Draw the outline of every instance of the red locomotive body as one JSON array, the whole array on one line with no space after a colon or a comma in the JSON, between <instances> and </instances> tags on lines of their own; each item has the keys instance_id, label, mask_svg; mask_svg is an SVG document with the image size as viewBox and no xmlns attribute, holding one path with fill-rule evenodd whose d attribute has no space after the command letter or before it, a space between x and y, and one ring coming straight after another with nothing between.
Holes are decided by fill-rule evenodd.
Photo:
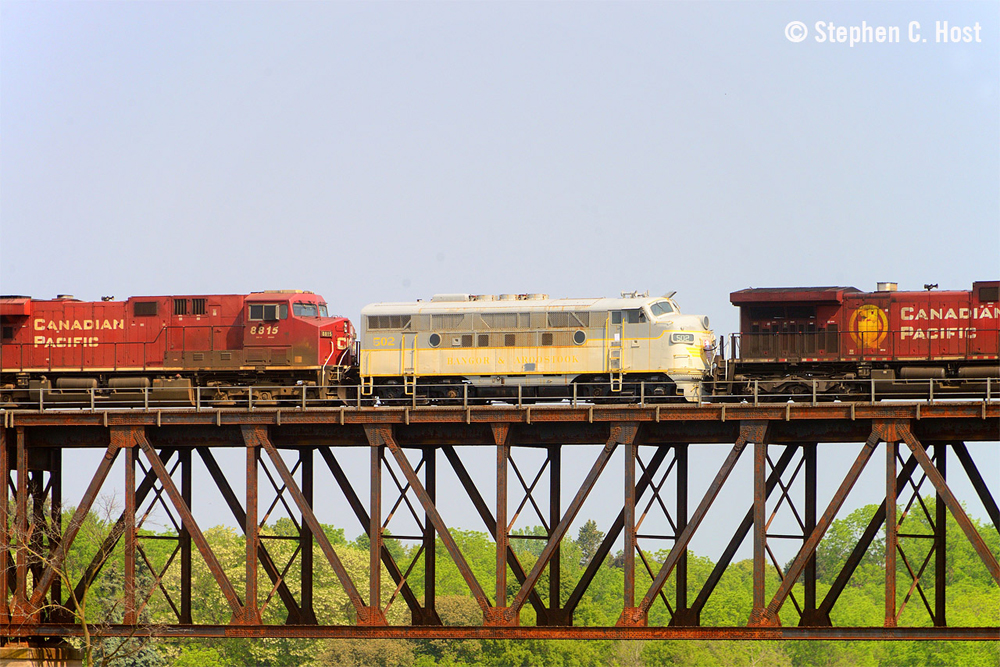
<instances>
[{"instance_id":1,"label":"red locomotive body","mask_svg":"<svg viewBox=\"0 0 1000 667\"><path fill-rule=\"evenodd\" d=\"M850 387L848 381L872 378L896 392L914 390L918 384L904 381L936 379L942 391L977 389L989 378L1000 378L1000 351L998 289L1000 281L975 282L971 291L946 291L898 292L891 288L869 293L850 287L785 288L747 289L730 294L731 302L740 308L740 333L733 341L734 358L727 366L727 379L734 382L756 381L759 392L796 394L811 391L815 383L819 391L846 394L863 390L859 384Z\"/></svg>"},{"instance_id":2,"label":"red locomotive body","mask_svg":"<svg viewBox=\"0 0 1000 667\"><path fill-rule=\"evenodd\" d=\"M295 393L300 386L324 386L339 382L352 364L353 327L346 318L328 316L324 299L310 292L278 291L238 295L132 297L125 301L84 302L65 297L52 300L36 300L25 297L1 297L0 384L4 397L17 397L17 390L49 390L52 401L80 395L80 390L96 390L101 396L140 392L160 399L187 400L196 386L221 388L210 394L215 399L231 397L221 387L267 385L263 399Z\"/></svg>"}]
</instances>

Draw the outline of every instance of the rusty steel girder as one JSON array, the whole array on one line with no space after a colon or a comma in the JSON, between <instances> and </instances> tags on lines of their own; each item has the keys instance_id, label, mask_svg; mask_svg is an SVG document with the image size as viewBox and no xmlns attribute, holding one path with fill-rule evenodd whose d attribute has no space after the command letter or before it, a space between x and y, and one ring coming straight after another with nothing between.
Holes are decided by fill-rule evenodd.
<instances>
[{"instance_id":1,"label":"rusty steel girder","mask_svg":"<svg viewBox=\"0 0 1000 667\"><path fill-rule=\"evenodd\" d=\"M121 544L124 623L95 629L110 636L231 637L714 639L919 639L996 640L1000 629L947 626L944 524L953 519L999 587L1000 566L948 484L946 474L964 473L996 529L1000 522L992 477L981 474L964 443L996 440L1000 432L1000 402L940 403L719 405L364 408L3 413L0 443L0 639L63 637L82 633L73 615L83 595ZM816 594L818 546L877 450L885 453L885 499L821 601ZM709 512L747 449L753 452L753 491L739 511L742 519L710 575L697 589L689 579L687 557L692 538L711 527ZM886 533L885 619L879 628L833 627L830 612L884 524ZM600 479L611 475L622 482L621 508L577 582L564 582L559 550ZM487 593L439 509L438 452L459 480L448 493L468 498L495 544L495 590ZM243 583L235 584L199 525L199 508L191 501L194 451L245 538ZM324 495L339 491L369 542L366 596L314 512L316 460L333 479ZM113 467L123 459L125 500L79 582L66 582L62 566ZM701 613L744 540L753 534L753 595L742 627L701 627ZM615 627L574 627L574 612L603 564L619 542L624 574L620 616ZM447 555L483 614L480 626L443 627L436 605L437 560ZM63 454L82 447L105 452L67 525L61 525ZM192 560L201 558L216 590L231 617L227 625L192 623ZM840 443L857 455L825 509L816 505L819 443ZM320 624L313 607L315 574L327 567L348 598L350 625ZM729 444L729 451L703 495L689 487L689 452L700 444ZM154 565L146 554L142 525L155 505L171 520L173 552L165 564ZM492 447L496 450L495 497L487 500L459 453L458 447ZM522 565L512 530L523 508L538 517L543 544L530 568ZM263 528L277 506L292 519L296 549L291 561L278 555ZM932 529L927 557L915 557L901 541L907 516L919 510ZM368 501L366 505L339 459L350 449L368 447ZM566 487L562 446L583 445L589 471L575 489ZM930 617L930 627L899 627L901 610L918 599ZM143 623L140 618L155 594L162 597L176 621ZM221 448L244 449L245 469L224 471L214 453ZM385 542L387 535L416 544L408 563L399 562ZM273 596L288 613L284 624L264 624L261 615ZM398 597L410 612L411 625L389 625L388 611ZM795 558L783 566L773 550L777 540L797 540ZM772 522L783 508L794 517L792 534L777 532ZM778 614L788 600L796 607L798 626L783 626ZM650 626L650 610L662 602L670 624ZM390 531L403 515L417 528L413 536ZM412 589L411 576L419 562L423 568L423 596ZM650 541L670 546L662 560L651 559ZM897 593L897 570L910 582L901 602ZM922 492L932 491L938 501L932 514L924 503ZM297 560L300 576L297 591L286 576ZM616 451L623 452L624 470L609 471ZM382 567L395 587L390 596L383 591ZM533 611L534 625L521 625L525 606ZM768 600L767 577L777 577L777 588ZM177 577L180 591L171 593L164 581ZM140 573L153 582L148 591L138 587ZM261 570L272 590L257 589ZM667 528L648 532L655 516ZM951 451L961 466L946 466ZM886 511L903 500L903 513ZM517 583L509 594L508 570Z\"/></svg>"}]
</instances>

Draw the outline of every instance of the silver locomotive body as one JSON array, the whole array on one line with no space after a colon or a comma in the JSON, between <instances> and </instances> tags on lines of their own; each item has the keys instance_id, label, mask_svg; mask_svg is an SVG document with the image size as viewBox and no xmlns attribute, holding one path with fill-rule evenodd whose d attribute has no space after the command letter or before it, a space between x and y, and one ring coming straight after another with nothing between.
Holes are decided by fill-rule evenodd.
<instances>
[{"instance_id":1,"label":"silver locomotive body","mask_svg":"<svg viewBox=\"0 0 1000 667\"><path fill-rule=\"evenodd\" d=\"M429 301L371 304L362 310L360 344L360 371L363 393L389 398L417 395L453 398L467 396L498 398L515 396L546 397L632 395L640 384L648 395L678 395L690 401L699 401L701 382L710 368L714 338L706 317L681 314L672 298L623 293L622 298L554 299L537 294L489 296L437 295Z\"/></svg>"}]
</instances>

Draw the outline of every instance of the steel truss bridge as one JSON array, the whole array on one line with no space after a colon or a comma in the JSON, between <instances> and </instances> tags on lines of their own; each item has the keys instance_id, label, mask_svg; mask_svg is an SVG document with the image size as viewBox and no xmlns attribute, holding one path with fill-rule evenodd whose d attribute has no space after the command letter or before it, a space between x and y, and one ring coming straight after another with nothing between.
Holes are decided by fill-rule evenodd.
<instances>
[{"instance_id":1,"label":"steel truss bridge","mask_svg":"<svg viewBox=\"0 0 1000 667\"><path fill-rule=\"evenodd\" d=\"M73 594L59 570L117 460L123 461L124 508L75 589L78 597L118 548L125 620L94 629L104 635L186 637L418 638L879 639L998 640L1000 628L949 626L946 605L946 523L954 520L999 586L1000 567L948 484L962 475L970 483L997 530L1000 518L993 491L1000 481L995 470L983 476L965 443L999 439L1000 401L946 403L807 403L632 406L576 405L73 411L4 413L0 437L0 571L0 638L12 643L81 635L71 613ZM828 592L817 596L817 547L866 466L884 469L885 501L856 544ZM753 493L731 509L743 518L707 580L696 587L689 576L688 547L699 531L717 531L705 518L744 453L753 460ZM438 469L448 465L461 484L447 493L465 495L496 544L495 589L489 592L474 573L439 508ZM619 497L599 499L621 509L578 582L563 581L559 549L600 477L613 476L624 490ZM205 470L245 535L245 582L234 586L205 536L193 498L192 469ZM885 613L881 626L841 628L830 623L837 601L885 524ZM746 537L753 541L753 596L740 627L701 626L701 612ZM340 518L369 536L368 591L361 589L323 531L314 509L338 492L355 515ZM606 558L623 543L624 577L619 621L612 627L574 626L574 612ZM445 551L483 613L479 626L442 626L435 602L435 572ZM331 569L348 597L354 625L319 623L313 608L314 576L322 567ZM141 522L157 502L175 521L174 553L163 571L155 571L145 555ZM833 443L857 456L827 506L817 506L817 477L831 475L819 459L817 443ZM279 501L294 519L296 556L279 563L261 526ZM689 486L689 454L700 445L728 444L728 454L702 496ZM540 557L528 568L512 547L514 519L533 508L544 527ZM886 522L886 506L925 512L933 545L925 557L908 556L902 517ZM391 519L408 510L419 529L407 538L420 547L411 563L398 562L386 544ZM495 450L495 486L483 493L460 454L470 446ZM226 625L205 625L192 618L192 594L223 596L232 620ZM236 494L216 456L221 448L245 450L245 494ZM340 461L349 448L371 461L367 499L358 493ZM66 474L90 482L71 519L64 525L61 493ZM151 595L164 595L176 620L153 626L137 622ZM563 447L568 446L591 467L579 487L565 485ZM64 469L64 454L79 447L104 451L94 471ZM137 573L144 568L160 583L169 567L179 571L179 596L160 585L141 590ZM192 592L192 563L203 559L218 589ZM777 534L770 522L782 504L796 516L793 534ZM409 608L410 625L388 625L386 607L401 600ZM669 532L651 536L640 529L648 514L664 513ZM904 627L897 623L906 604L925 609L924 625ZM789 537L798 550L790 564L780 565L771 546ZM269 602L288 611L285 623L264 624L260 609ZM661 603L669 610L669 625L650 625L650 609ZM424 594L417 596L407 581L416 567L423 568ZM792 602L799 623L780 622L778 612ZM665 560L650 560L651 548L670 547ZM615 450L623 452L624 470L608 465ZM535 625L520 625L526 606L534 612ZM317 488L317 472L336 481ZM930 511L922 494L937 496ZM396 592L386 595L385 572ZM286 575L293 566L298 571L294 585ZM900 572L911 585L897 587Z\"/></svg>"}]
</instances>

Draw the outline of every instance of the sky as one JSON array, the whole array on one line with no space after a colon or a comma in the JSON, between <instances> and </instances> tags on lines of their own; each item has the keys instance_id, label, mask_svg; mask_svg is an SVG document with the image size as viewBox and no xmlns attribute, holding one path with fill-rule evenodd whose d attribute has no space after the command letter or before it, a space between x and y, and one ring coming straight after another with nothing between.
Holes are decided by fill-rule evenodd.
<instances>
[{"instance_id":1,"label":"sky","mask_svg":"<svg viewBox=\"0 0 1000 667\"><path fill-rule=\"evenodd\" d=\"M322 294L335 312L355 319L366 303L425 299L436 293L546 293L555 297L614 296L623 291L676 292L682 310L709 316L718 335L736 331L738 318L728 293L752 286L848 285L871 291L880 280L919 290L926 282L957 290L1000 275L1000 4L984 3L726 2L256 2L0 2L0 292L49 298L61 293L92 301L106 295L237 293L268 289L308 289ZM837 26L874 38L881 26L899 42L838 42ZM995 446L981 452L986 472L1000 470ZM479 527L471 510L454 518L462 527ZM705 485L725 453L705 461ZM847 470L854 451L833 463Z\"/></svg>"}]
</instances>

